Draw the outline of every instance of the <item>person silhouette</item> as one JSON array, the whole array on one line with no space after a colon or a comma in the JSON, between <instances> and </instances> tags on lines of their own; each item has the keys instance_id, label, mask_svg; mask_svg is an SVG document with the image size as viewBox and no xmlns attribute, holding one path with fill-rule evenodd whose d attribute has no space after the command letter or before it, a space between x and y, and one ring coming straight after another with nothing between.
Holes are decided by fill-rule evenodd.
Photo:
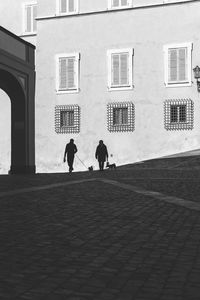
<instances>
[{"instance_id":1,"label":"person silhouette","mask_svg":"<svg viewBox=\"0 0 200 300\"><path fill-rule=\"evenodd\" d=\"M66 154L67 156L67 161L69 168L69 170L70 174L73 170L73 166L74 158L75 153L78 151L73 139L70 139L70 142L67 144L66 145L64 155L64 157L63 161L66 162Z\"/></svg>"},{"instance_id":2,"label":"person silhouette","mask_svg":"<svg viewBox=\"0 0 200 300\"><path fill-rule=\"evenodd\" d=\"M104 167L104 164L107 159L108 161L108 153L106 145L103 142L103 140L101 140L100 139L99 144L96 149L95 156L95 157L98 161L99 163L99 167L100 171L103 171Z\"/></svg>"}]
</instances>

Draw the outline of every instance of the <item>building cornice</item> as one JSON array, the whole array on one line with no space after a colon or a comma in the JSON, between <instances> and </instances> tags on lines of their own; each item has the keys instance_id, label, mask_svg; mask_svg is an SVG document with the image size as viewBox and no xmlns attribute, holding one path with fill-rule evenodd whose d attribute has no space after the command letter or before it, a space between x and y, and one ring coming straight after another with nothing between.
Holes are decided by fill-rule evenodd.
<instances>
[{"instance_id":1,"label":"building cornice","mask_svg":"<svg viewBox=\"0 0 200 300\"><path fill-rule=\"evenodd\" d=\"M74 14L64 15L56 15L58 14L46 16L41 16L36 18L37 21L41 21L51 19L58 19L80 17L80 16L97 15L102 14L115 13L125 11L135 10L148 9L161 7L172 6L179 5L177 6L185 5L189 3L195 3L200 2L200 0L184 0L180 2L178 1L171 2L165 3L163 0L163 3L152 4L146 5L148 4L143 5L125 8L113 9L107 9L99 11L94 11L78 13Z\"/></svg>"}]
</instances>

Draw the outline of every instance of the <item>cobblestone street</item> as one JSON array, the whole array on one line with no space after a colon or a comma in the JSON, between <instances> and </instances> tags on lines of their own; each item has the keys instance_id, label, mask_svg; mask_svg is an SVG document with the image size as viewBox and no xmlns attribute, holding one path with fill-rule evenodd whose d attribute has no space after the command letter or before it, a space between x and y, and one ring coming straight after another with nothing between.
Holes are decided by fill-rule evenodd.
<instances>
[{"instance_id":1,"label":"cobblestone street","mask_svg":"<svg viewBox=\"0 0 200 300\"><path fill-rule=\"evenodd\" d=\"M87 172L68 174L43 174L32 176L0 176L0 299L31 300L143 300L191 300L200 298L200 189L199 185L200 175L200 169L192 166L192 160L185 162L183 158L178 164L159 161L150 163L136 164L102 172Z\"/></svg>"}]
</instances>

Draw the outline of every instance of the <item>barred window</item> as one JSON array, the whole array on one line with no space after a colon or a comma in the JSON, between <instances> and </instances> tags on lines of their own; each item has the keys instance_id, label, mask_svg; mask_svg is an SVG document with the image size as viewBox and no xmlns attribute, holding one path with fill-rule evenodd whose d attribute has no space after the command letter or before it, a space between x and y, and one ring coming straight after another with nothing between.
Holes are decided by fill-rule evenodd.
<instances>
[{"instance_id":1,"label":"barred window","mask_svg":"<svg viewBox=\"0 0 200 300\"><path fill-rule=\"evenodd\" d=\"M176 130L193 129L193 104L192 100L188 99L183 99L181 100L166 100L164 103L165 124L165 129L168 130Z\"/></svg>"},{"instance_id":2,"label":"barred window","mask_svg":"<svg viewBox=\"0 0 200 300\"><path fill-rule=\"evenodd\" d=\"M59 106L59 105L55 107L55 129L56 133L79 133L80 131L80 107L77 105L63 105Z\"/></svg>"},{"instance_id":3,"label":"barred window","mask_svg":"<svg viewBox=\"0 0 200 300\"><path fill-rule=\"evenodd\" d=\"M74 110L62 110L64 111L60 111L60 119L61 127L65 127L74 126Z\"/></svg>"},{"instance_id":4,"label":"barred window","mask_svg":"<svg viewBox=\"0 0 200 300\"><path fill-rule=\"evenodd\" d=\"M115 103L111 103L107 105L107 111L108 127L108 131L112 132L127 131L134 131L134 118L135 120L134 111L134 107L133 103L129 102L117 102Z\"/></svg>"},{"instance_id":5,"label":"barred window","mask_svg":"<svg viewBox=\"0 0 200 300\"><path fill-rule=\"evenodd\" d=\"M113 123L114 127L116 125L127 125L128 123L128 107L124 107L120 108L113 108Z\"/></svg>"}]
</instances>

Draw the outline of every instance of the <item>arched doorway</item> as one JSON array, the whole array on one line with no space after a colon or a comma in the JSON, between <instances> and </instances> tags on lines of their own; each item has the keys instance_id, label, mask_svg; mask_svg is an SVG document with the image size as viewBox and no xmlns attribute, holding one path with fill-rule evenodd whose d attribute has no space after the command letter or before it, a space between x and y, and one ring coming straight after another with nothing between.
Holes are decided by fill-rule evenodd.
<instances>
[{"instance_id":1,"label":"arched doorway","mask_svg":"<svg viewBox=\"0 0 200 300\"><path fill-rule=\"evenodd\" d=\"M11 161L10 174L35 173L35 134L34 121L35 117L34 113L35 109L34 105L35 87L35 77L34 54L35 47L14 35L0 26L0 40L4 42L0 42L0 88L9 96L11 103ZM0 119L0 126L4 126L1 121Z\"/></svg>"},{"instance_id":2,"label":"arched doorway","mask_svg":"<svg viewBox=\"0 0 200 300\"><path fill-rule=\"evenodd\" d=\"M0 174L8 174L11 164L11 103L10 99L6 93L1 89L0 90L0 118L1 122L0 131Z\"/></svg>"}]
</instances>

